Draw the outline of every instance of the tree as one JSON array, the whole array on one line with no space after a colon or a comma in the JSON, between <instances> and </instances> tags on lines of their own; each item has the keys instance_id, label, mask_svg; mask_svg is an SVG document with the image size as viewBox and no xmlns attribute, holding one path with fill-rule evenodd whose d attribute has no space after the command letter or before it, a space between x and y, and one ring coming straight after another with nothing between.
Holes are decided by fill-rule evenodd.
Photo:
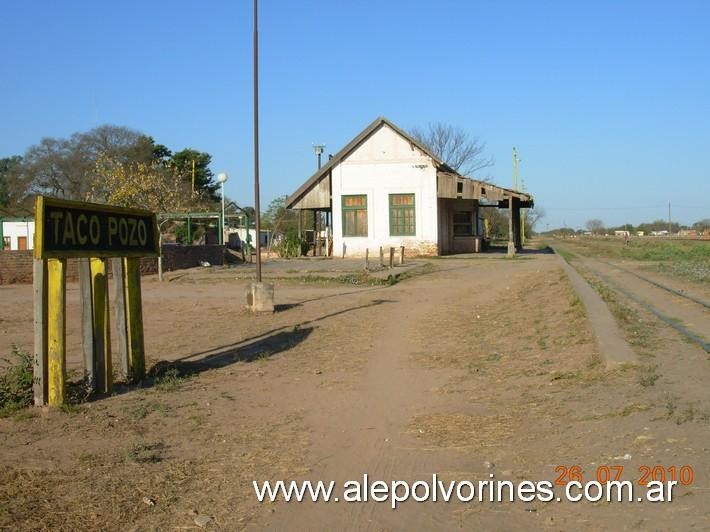
<instances>
[{"instance_id":1,"label":"tree","mask_svg":"<svg viewBox=\"0 0 710 532\"><path fill-rule=\"evenodd\" d=\"M509 224L509 219L506 211L496 208L485 208L481 210L483 218L487 221L488 231L488 237L492 240L501 239L508 240Z\"/></svg>"},{"instance_id":2,"label":"tree","mask_svg":"<svg viewBox=\"0 0 710 532\"><path fill-rule=\"evenodd\" d=\"M188 185L175 170L158 162L126 162L101 155L96 162L91 181L90 200L122 206L140 208L158 213L181 212L205 207L202 195L194 195ZM159 242L161 249L161 255L158 260L158 269L159 279L162 280L162 229L171 220L165 219L159 223Z\"/></svg>"},{"instance_id":3,"label":"tree","mask_svg":"<svg viewBox=\"0 0 710 532\"><path fill-rule=\"evenodd\" d=\"M28 192L45 194L70 199L86 199L91 187L90 177L100 156L104 156L120 162L139 162L150 163L152 156L152 140L141 133L125 127L109 125L104 125L83 133L74 133L69 139L55 138L43 138L40 143L29 148L23 157L22 170L28 182Z\"/></svg>"},{"instance_id":4,"label":"tree","mask_svg":"<svg viewBox=\"0 0 710 532\"><path fill-rule=\"evenodd\" d=\"M602 220L598 219L590 219L585 223L585 227L594 234L600 234L604 232L604 224Z\"/></svg>"},{"instance_id":5,"label":"tree","mask_svg":"<svg viewBox=\"0 0 710 532\"><path fill-rule=\"evenodd\" d=\"M187 148L173 154L167 163L174 168L183 181L192 186L193 170L193 161L194 163L194 172L195 192L201 194L215 201L220 199L218 194L219 184L214 181L214 174L209 167L211 160L211 155L205 152L201 152L190 148ZM157 144L156 148L162 147Z\"/></svg>"},{"instance_id":6,"label":"tree","mask_svg":"<svg viewBox=\"0 0 710 532\"><path fill-rule=\"evenodd\" d=\"M532 209L525 209L525 234L528 236L532 236L536 234L535 227L540 220L545 217L546 213L543 207L539 207Z\"/></svg>"},{"instance_id":7,"label":"tree","mask_svg":"<svg viewBox=\"0 0 710 532\"><path fill-rule=\"evenodd\" d=\"M454 170L460 174L473 177L480 171L494 165L494 159L484 156L485 144L477 137L471 137L465 130L440 122L429 123L425 130L415 127L410 132L413 137Z\"/></svg>"},{"instance_id":8,"label":"tree","mask_svg":"<svg viewBox=\"0 0 710 532\"><path fill-rule=\"evenodd\" d=\"M692 224L692 229L693 229L699 232L702 232L708 229L710 229L710 218L707 218L700 220Z\"/></svg>"},{"instance_id":9,"label":"tree","mask_svg":"<svg viewBox=\"0 0 710 532\"><path fill-rule=\"evenodd\" d=\"M0 159L0 207L7 208L14 210L24 200L26 185L21 170L22 156L12 156Z\"/></svg>"}]
</instances>

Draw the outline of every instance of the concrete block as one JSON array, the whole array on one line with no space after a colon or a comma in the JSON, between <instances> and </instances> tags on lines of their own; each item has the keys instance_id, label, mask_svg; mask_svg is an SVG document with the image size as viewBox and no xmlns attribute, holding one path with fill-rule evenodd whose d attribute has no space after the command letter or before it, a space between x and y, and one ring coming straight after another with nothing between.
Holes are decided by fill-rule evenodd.
<instances>
[{"instance_id":1,"label":"concrete block","mask_svg":"<svg viewBox=\"0 0 710 532\"><path fill-rule=\"evenodd\" d=\"M262 283L254 282L249 285L246 292L246 303L248 308L254 312L274 312L274 284L261 282Z\"/></svg>"}]
</instances>

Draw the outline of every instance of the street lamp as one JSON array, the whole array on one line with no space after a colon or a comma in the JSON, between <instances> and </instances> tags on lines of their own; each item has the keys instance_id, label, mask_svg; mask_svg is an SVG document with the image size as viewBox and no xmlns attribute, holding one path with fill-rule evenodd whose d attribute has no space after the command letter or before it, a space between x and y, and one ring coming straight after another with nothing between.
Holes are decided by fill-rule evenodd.
<instances>
[{"instance_id":1,"label":"street lamp","mask_svg":"<svg viewBox=\"0 0 710 532\"><path fill-rule=\"evenodd\" d=\"M222 245L226 244L225 243L225 204L224 183L228 180L228 176L226 172L222 172L218 174L217 179L221 186L221 193L222 215L221 222L222 240Z\"/></svg>"}]
</instances>

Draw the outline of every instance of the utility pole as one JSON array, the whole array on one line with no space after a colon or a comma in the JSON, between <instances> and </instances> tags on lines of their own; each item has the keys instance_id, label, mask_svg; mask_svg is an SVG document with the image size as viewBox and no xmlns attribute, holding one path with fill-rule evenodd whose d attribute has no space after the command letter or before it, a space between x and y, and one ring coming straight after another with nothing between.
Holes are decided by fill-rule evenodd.
<instances>
[{"instance_id":1,"label":"utility pole","mask_svg":"<svg viewBox=\"0 0 710 532\"><path fill-rule=\"evenodd\" d=\"M193 158L192 163L192 193L195 194L195 161Z\"/></svg>"},{"instance_id":2,"label":"utility pole","mask_svg":"<svg viewBox=\"0 0 710 532\"><path fill-rule=\"evenodd\" d=\"M526 211L525 209L521 209L521 246L524 246L525 240L525 223ZM525 191L525 184L524 179L525 178L521 177L521 187L523 194Z\"/></svg>"},{"instance_id":3,"label":"utility pole","mask_svg":"<svg viewBox=\"0 0 710 532\"><path fill-rule=\"evenodd\" d=\"M254 0L253 6L254 10L253 50L254 56L253 60L254 64L253 80L254 116L254 182L255 204L255 221L256 243L256 277L257 283L262 283L261 259L260 226L260 205L259 182L259 137L258 114L258 0Z\"/></svg>"},{"instance_id":4,"label":"utility pole","mask_svg":"<svg viewBox=\"0 0 710 532\"><path fill-rule=\"evenodd\" d=\"M508 199L509 219L509 226L508 230L509 236L507 253L508 257L513 257L516 251L515 244L515 239L513 217L513 196L511 193ZM518 156L516 147L513 147L513 187L516 192L518 185L517 178L517 174Z\"/></svg>"},{"instance_id":5,"label":"utility pole","mask_svg":"<svg viewBox=\"0 0 710 532\"><path fill-rule=\"evenodd\" d=\"M669 237L670 237L672 233L671 222L671 204L669 200L668 207L668 229Z\"/></svg>"}]
</instances>

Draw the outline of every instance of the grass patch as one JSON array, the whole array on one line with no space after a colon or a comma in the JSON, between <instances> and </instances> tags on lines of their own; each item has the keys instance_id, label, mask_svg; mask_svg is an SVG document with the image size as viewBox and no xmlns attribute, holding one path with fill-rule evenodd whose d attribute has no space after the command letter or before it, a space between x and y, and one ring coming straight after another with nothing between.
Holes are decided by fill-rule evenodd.
<instances>
[{"instance_id":1,"label":"grass patch","mask_svg":"<svg viewBox=\"0 0 710 532\"><path fill-rule=\"evenodd\" d=\"M164 372L155 378L155 387L158 391L165 392L172 392L177 390L186 382L190 379L192 375L184 373L177 367L168 367Z\"/></svg>"},{"instance_id":2,"label":"grass patch","mask_svg":"<svg viewBox=\"0 0 710 532\"><path fill-rule=\"evenodd\" d=\"M23 351L14 344L12 344L11 349L10 358L3 359L10 365L0 375L0 417L5 417L14 413L31 405L33 401L33 357L28 352Z\"/></svg>"},{"instance_id":3,"label":"grass patch","mask_svg":"<svg viewBox=\"0 0 710 532\"><path fill-rule=\"evenodd\" d=\"M656 381L661 377L656 371L659 365L650 365L642 368L639 375L639 384L644 387L649 387L654 385Z\"/></svg>"},{"instance_id":4,"label":"grass patch","mask_svg":"<svg viewBox=\"0 0 710 532\"><path fill-rule=\"evenodd\" d=\"M165 445L161 442L147 443L149 442L136 442L127 449L124 454L126 461L137 463L157 463L163 461L164 457Z\"/></svg>"},{"instance_id":5,"label":"grass patch","mask_svg":"<svg viewBox=\"0 0 710 532\"><path fill-rule=\"evenodd\" d=\"M643 319L637 310L626 305L619 301L615 291L597 279L593 279L586 275L584 276L589 283L598 293L607 305L614 316L621 325L627 336L628 342L635 346L642 347L649 347L653 344L654 335L652 326Z\"/></svg>"},{"instance_id":6,"label":"grass patch","mask_svg":"<svg viewBox=\"0 0 710 532\"><path fill-rule=\"evenodd\" d=\"M627 417L635 413L647 411L651 409L653 405L645 404L631 404L622 409L602 414L587 416L581 419L581 421L592 421L608 419Z\"/></svg>"},{"instance_id":7,"label":"grass patch","mask_svg":"<svg viewBox=\"0 0 710 532\"><path fill-rule=\"evenodd\" d=\"M566 249L558 247L554 249L556 253L562 257L567 263L571 263L571 262L575 257L575 255Z\"/></svg>"},{"instance_id":8,"label":"grass patch","mask_svg":"<svg viewBox=\"0 0 710 532\"><path fill-rule=\"evenodd\" d=\"M136 421L146 418L152 413L156 413L162 416L167 416L172 412L172 408L162 403L155 401L142 401L140 403L128 406L123 410L129 418Z\"/></svg>"},{"instance_id":9,"label":"grass patch","mask_svg":"<svg viewBox=\"0 0 710 532\"><path fill-rule=\"evenodd\" d=\"M513 432L514 422L512 417L506 415L476 416L457 413L451 414L429 414L415 416L410 422L408 432L438 447L448 448L465 447L491 447L499 445L501 441L509 437Z\"/></svg>"}]
</instances>

